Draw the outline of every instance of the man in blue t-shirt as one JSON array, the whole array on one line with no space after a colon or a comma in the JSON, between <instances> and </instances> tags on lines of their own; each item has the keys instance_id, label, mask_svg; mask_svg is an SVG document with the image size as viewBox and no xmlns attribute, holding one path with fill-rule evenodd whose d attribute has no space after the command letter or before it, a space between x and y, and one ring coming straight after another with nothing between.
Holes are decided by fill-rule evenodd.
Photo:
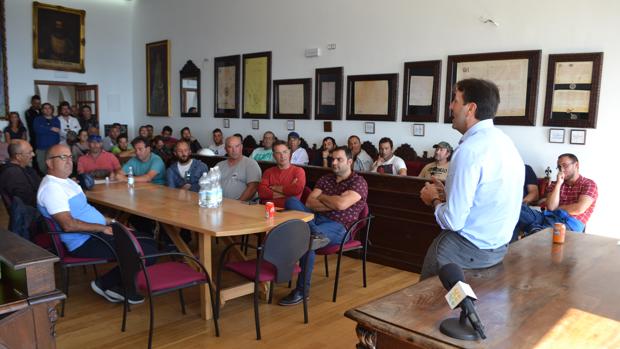
<instances>
[{"instance_id":1,"label":"man in blue t-shirt","mask_svg":"<svg viewBox=\"0 0 620 349\"><path fill-rule=\"evenodd\" d=\"M165 165L162 159L158 155L151 153L151 148L147 141L141 137L136 137L131 143L135 151L136 155L124 164L121 170L118 171L117 175L118 181L127 181L127 175L129 172L129 168L131 167L134 177L136 183L141 182L151 183L165 185L166 181L165 173L166 171Z\"/></svg>"},{"instance_id":2,"label":"man in blue t-shirt","mask_svg":"<svg viewBox=\"0 0 620 349\"><path fill-rule=\"evenodd\" d=\"M60 142L60 131L61 124L59 119L53 115L53 106L49 103L44 103L42 107L42 114L36 117L33 122L34 133L36 134L36 159L39 170L43 175L47 172L46 163L46 154L49 148Z\"/></svg>"},{"instance_id":3,"label":"man in blue t-shirt","mask_svg":"<svg viewBox=\"0 0 620 349\"><path fill-rule=\"evenodd\" d=\"M72 153L67 145L55 145L48 150L46 158L48 173L42 181L37 193L38 208L42 215L48 218L52 218L62 231L73 234L61 234L60 238L71 256L86 258L103 258L112 260L116 257L107 245L102 241L82 232L89 232L96 233L98 237L107 242L110 246L114 246L114 241L111 224L115 222L114 220L103 216L100 212L88 203L87 199L80 186L69 177L73 169ZM121 287L121 276L119 268L115 267L91 283L92 290L112 303L124 301L124 293ZM145 254L152 254L157 252L155 245L142 242L140 243ZM137 294L130 294L127 301L132 304L142 303L145 299ZM146 264L152 264L153 260L149 260Z\"/></svg>"}]
</instances>

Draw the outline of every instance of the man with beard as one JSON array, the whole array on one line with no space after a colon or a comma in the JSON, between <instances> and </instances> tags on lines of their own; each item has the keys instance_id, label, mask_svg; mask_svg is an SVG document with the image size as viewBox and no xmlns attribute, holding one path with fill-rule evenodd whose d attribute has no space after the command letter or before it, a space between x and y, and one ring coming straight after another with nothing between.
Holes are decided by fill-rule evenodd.
<instances>
[{"instance_id":1,"label":"man with beard","mask_svg":"<svg viewBox=\"0 0 620 349\"><path fill-rule=\"evenodd\" d=\"M60 144L67 144L67 139L71 137L76 137L81 127L78 119L71 115L71 105L65 101L60 103L59 108L59 113L58 118L60 122ZM71 135L67 134L71 133Z\"/></svg>"},{"instance_id":2,"label":"man with beard","mask_svg":"<svg viewBox=\"0 0 620 349\"><path fill-rule=\"evenodd\" d=\"M403 159L393 154L393 143L391 139L386 137L380 139L379 144L379 155L378 159L374 162L371 168L371 172L377 172L402 176L407 176L407 168L405 163Z\"/></svg>"},{"instance_id":3,"label":"man with beard","mask_svg":"<svg viewBox=\"0 0 620 349\"><path fill-rule=\"evenodd\" d=\"M348 138L348 146L352 153L353 157L353 170L355 171L362 172L369 171L373 163L372 159L364 149L362 149L362 144L360 139L357 135L353 135Z\"/></svg>"},{"instance_id":4,"label":"man with beard","mask_svg":"<svg viewBox=\"0 0 620 349\"><path fill-rule=\"evenodd\" d=\"M190 130L189 127L186 127L181 130L181 139L188 143L190 147L191 153L198 153L202 148L202 147L198 140L193 138Z\"/></svg>"},{"instance_id":5,"label":"man with beard","mask_svg":"<svg viewBox=\"0 0 620 349\"><path fill-rule=\"evenodd\" d=\"M30 143L33 148L37 147L36 146L36 134L33 126L34 120L37 116L41 115L41 100L39 95L33 95L31 99L31 105L29 109L25 113L26 123L30 139Z\"/></svg>"},{"instance_id":6,"label":"man with beard","mask_svg":"<svg viewBox=\"0 0 620 349\"><path fill-rule=\"evenodd\" d=\"M426 178L430 178L434 177L440 180L445 181L447 178L451 155L452 155L453 149L449 143L442 141L432 147L435 148L434 157L435 161L426 165L420 172L419 177Z\"/></svg>"},{"instance_id":7,"label":"man with beard","mask_svg":"<svg viewBox=\"0 0 620 349\"><path fill-rule=\"evenodd\" d=\"M298 304L303 301L303 291L309 294L311 277L314 265L315 250L330 244L339 244L346 233L347 227L359 218L359 214L365 208L368 191L368 186L365 179L352 170L352 153L347 147L338 147L332 151L333 160L332 165L333 173L324 176L319 179L314 189L308 197L305 206L297 197L292 197L287 200L285 205L286 209L310 212L315 214L314 218L308 223L313 238L312 250L302 257L300 264L302 270L297 280L296 288L278 303L285 306ZM308 270L304 270L306 263L308 257ZM301 275L305 275L305 280L302 280Z\"/></svg>"},{"instance_id":8,"label":"man with beard","mask_svg":"<svg viewBox=\"0 0 620 349\"><path fill-rule=\"evenodd\" d=\"M96 178L104 178L108 176L113 180L116 178L115 174L120 168L120 163L116 156L102 149L102 140L100 136L96 135L92 135L88 137L89 146L89 150L88 154L80 156L78 160L77 170L78 174L88 174Z\"/></svg>"},{"instance_id":9,"label":"man with beard","mask_svg":"<svg viewBox=\"0 0 620 349\"><path fill-rule=\"evenodd\" d=\"M48 149L54 145L59 143L60 139L60 128L61 126L60 121L57 117L53 116L53 106L49 103L44 103L42 106L42 114L35 118L33 125L36 136L36 159L39 171L43 174L47 173L46 156Z\"/></svg>"},{"instance_id":10,"label":"man with beard","mask_svg":"<svg viewBox=\"0 0 620 349\"><path fill-rule=\"evenodd\" d=\"M199 191L200 187L198 182L202 174L209 171L207 166L203 161L192 159L191 156L190 145L186 140L182 139L176 143L174 153L178 161L173 163L167 170L166 175L168 187L194 191L195 192Z\"/></svg>"}]
</instances>

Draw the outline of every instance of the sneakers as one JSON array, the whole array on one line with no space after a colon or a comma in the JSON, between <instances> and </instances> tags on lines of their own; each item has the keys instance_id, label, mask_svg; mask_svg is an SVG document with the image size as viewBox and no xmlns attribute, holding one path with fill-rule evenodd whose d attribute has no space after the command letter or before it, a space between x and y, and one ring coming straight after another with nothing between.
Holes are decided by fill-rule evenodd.
<instances>
[{"instance_id":1,"label":"sneakers","mask_svg":"<svg viewBox=\"0 0 620 349\"><path fill-rule=\"evenodd\" d=\"M104 290L100 285L98 280L93 280L90 285L92 290L97 294L101 296L107 300L108 301L113 303L117 303L121 301L121 300L115 298L110 296L105 292L108 290Z\"/></svg>"},{"instance_id":2,"label":"sneakers","mask_svg":"<svg viewBox=\"0 0 620 349\"><path fill-rule=\"evenodd\" d=\"M316 250L322 248L326 246L330 243L330 239L326 237L323 235L316 234L315 236L314 233L311 237L311 250Z\"/></svg>"},{"instance_id":3,"label":"sneakers","mask_svg":"<svg viewBox=\"0 0 620 349\"><path fill-rule=\"evenodd\" d=\"M117 288L113 290L111 289L105 289L100 285L99 280L92 280L91 283L91 289L96 293L104 298L110 302L115 303L123 302L126 298L122 295L122 291ZM144 298L140 295L135 295L128 298L128 303L133 304L139 304L144 302Z\"/></svg>"},{"instance_id":4,"label":"sneakers","mask_svg":"<svg viewBox=\"0 0 620 349\"><path fill-rule=\"evenodd\" d=\"M287 296L281 299L278 303L279 305L284 306L290 306L299 304L303 302L303 296L302 292L295 289L295 290L291 291ZM305 299L309 299L309 295L308 297Z\"/></svg>"}]
</instances>

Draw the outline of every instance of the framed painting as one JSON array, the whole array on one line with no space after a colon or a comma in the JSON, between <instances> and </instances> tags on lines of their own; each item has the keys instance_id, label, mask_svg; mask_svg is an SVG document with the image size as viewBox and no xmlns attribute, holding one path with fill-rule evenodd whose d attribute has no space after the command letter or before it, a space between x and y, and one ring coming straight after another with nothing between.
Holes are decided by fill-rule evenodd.
<instances>
[{"instance_id":1,"label":"framed painting","mask_svg":"<svg viewBox=\"0 0 620 349\"><path fill-rule=\"evenodd\" d=\"M398 74L375 74L371 75L359 75L347 77L347 120L387 121L396 121L396 113Z\"/></svg>"},{"instance_id":2,"label":"framed painting","mask_svg":"<svg viewBox=\"0 0 620 349\"><path fill-rule=\"evenodd\" d=\"M310 104L312 79L307 78L305 79L294 79L274 80L273 83L274 94L273 99L273 119L310 119Z\"/></svg>"},{"instance_id":3,"label":"framed painting","mask_svg":"<svg viewBox=\"0 0 620 349\"><path fill-rule=\"evenodd\" d=\"M85 11L59 6L33 2L33 68L85 73Z\"/></svg>"},{"instance_id":4,"label":"framed painting","mask_svg":"<svg viewBox=\"0 0 620 349\"><path fill-rule=\"evenodd\" d=\"M165 40L146 44L146 52L147 100L147 115L152 116L170 116L171 111L170 92L170 65L169 40Z\"/></svg>"},{"instance_id":5,"label":"framed painting","mask_svg":"<svg viewBox=\"0 0 620 349\"><path fill-rule=\"evenodd\" d=\"M271 52L258 52L260 53L243 54L243 98L242 117L256 119L270 119L270 113L271 76Z\"/></svg>"},{"instance_id":6,"label":"framed painting","mask_svg":"<svg viewBox=\"0 0 620 349\"><path fill-rule=\"evenodd\" d=\"M549 54L545 107L543 125L548 126L592 128L596 128L599 95L600 91L603 59L603 51L594 53L556 54Z\"/></svg>"},{"instance_id":7,"label":"framed painting","mask_svg":"<svg viewBox=\"0 0 620 349\"><path fill-rule=\"evenodd\" d=\"M9 110L8 76L7 71L6 43L5 17L5 13L4 0L0 0L0 60L0 68L2 71L0 77L2 81L0 81L0 119L4 118L8 118Z\"/></svg>"},{"instance_id":8,"label":"framed painting","mask_svg":"<svg viewBox=\"0 0 620 349\"><path fill-rule=\"evenodd\" d=\"M457 81L469 78L475 78L489 80L497 84L500 94L500 103L493 123L499 125L517 125L534 126L536 109L537 95L541 54L541 50L533 50L529 51L520 51L474 54L448 56L447 68L444 123L451 123L452 119L449 106L453 95L453 87Z\"/></svg>"},{"instance_id":9,"label":"framed painting","mask_svg":"<svg viewBox=\"0 0 620 349\"><path fill-rule=\"evenodd\" d=\"M214 60L214 117L219 118L239 118L239 105L240 97L239 93L240 71L240 67L241 55L231 55L233 56L217 57Z\"/></svg>"},{"instance_id":10,"label":"framed painting","mask_svg":"<svg viewBox=\"0 0 620 349\"><path fill-rule=\"evenodd\" d=\"M408 62L404 64L403 92L403 98L402 121L417 122L437 122L438 120L440 79L441 75L441 60L436 60L432 61Z\"/></svg>"},{"instance_id":11,"label":"framed painting","mask_svg":"<svg viewBox=\"0 0 620 349\"><path fill-rule=\"evenodd\" d=\"M315 120L341 120L342 118L343 67L335 67L331 68L321 68L315 70Z\"/></svg>"}]
</instances>

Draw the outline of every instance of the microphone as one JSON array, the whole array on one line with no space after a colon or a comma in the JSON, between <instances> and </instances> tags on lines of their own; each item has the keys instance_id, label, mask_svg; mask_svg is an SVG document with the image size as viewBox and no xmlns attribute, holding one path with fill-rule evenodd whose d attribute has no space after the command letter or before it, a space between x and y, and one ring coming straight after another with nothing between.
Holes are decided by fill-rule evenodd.
<instances>
[{"instance_id":1,"label":"microphone","mask_svg":"<svg viewBox=\"0 0 620 349\"><path fill-rule=\"evenodd\" d=\"M441 332L454 338L468 340L476 340L477 334L483 339L487 339L484 331L484 327L475 309L474 300L477 299L470 285L466 284L464 274L461 268L453 262L442 267L439 272L439 278L445 288L450 291L445 296L451 309L457 308L457 306L461 308L461 315L457 322L453 319L444 320L440 327ZM465 319L469 320L471 326L475 332L471 333L471 328L466 324Z\"/></svg>"}]
</instances>

